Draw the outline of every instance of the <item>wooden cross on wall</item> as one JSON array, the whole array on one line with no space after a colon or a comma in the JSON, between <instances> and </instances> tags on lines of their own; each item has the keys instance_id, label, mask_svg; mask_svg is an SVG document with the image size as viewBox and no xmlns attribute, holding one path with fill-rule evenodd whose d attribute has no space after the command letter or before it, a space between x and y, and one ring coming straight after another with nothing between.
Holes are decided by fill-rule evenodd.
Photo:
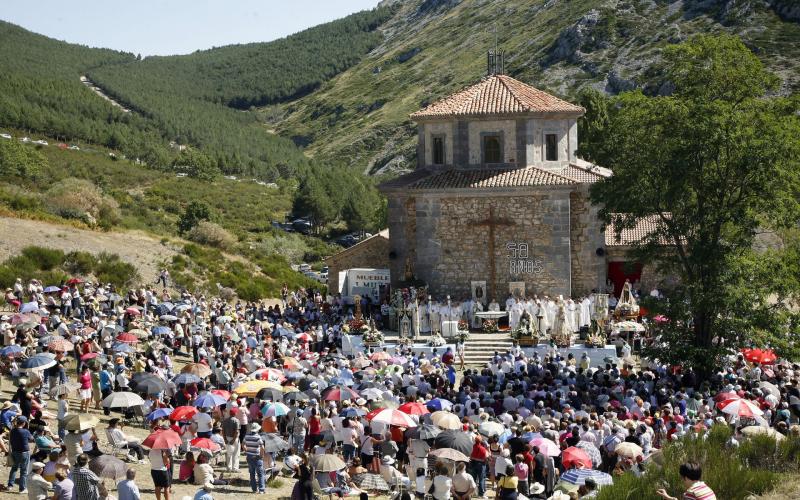
<instances>
[{"instance_id":1,"label":"wooden cross on wall","mask_svg":"<svg viewBox=\"0 0 800 500\"><path fill-rule=\"evenodd\" d=\"M495 252L495 227L512 226L516 224L512 221L505 218L495 218L493 210L493 206L490 205L488 218L480 221L471 222L469 225L479 227L488 227L488 255L490 275L489 294L491 300L497 300L496 293L496 275Z\"/></svg>"}]
</instances>

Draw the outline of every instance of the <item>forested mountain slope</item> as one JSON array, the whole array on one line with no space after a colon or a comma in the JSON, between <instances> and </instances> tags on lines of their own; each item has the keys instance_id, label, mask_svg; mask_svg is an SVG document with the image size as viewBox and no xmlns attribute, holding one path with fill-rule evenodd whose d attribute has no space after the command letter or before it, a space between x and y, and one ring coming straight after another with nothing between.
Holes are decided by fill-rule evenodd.
<instances>
[{"instance_id":1,"label":"forested mountain slope","mask_svg":"<svg viewBox=\"0 0 800 500\"><path fill-rule=\"evenodd\" d=\"M277 131L305 145L313 156L324 161L344 163L373 174L409 168L413 163L416 135L408 114L436 99L474 82L485 74L486 51L495 45L495 27L499 46L506 51L506 72L518 79L561 96L575 100L580 89L590 87L612 94L639 87L653 93L669 91L669 83L660 81L657 68L662 48L700 33L731 33L739 35L783 81L782 93L795 92L800 84L800 28L797 13L782 0L509 0L494 2L482 0L398 0L383 2L397 10L390 20L380 26L386 40L356 65L324 84L319 90L300 99L280 106L281 114L270 108L271 115L279 117Z\"/></svg>"}]
</instances>

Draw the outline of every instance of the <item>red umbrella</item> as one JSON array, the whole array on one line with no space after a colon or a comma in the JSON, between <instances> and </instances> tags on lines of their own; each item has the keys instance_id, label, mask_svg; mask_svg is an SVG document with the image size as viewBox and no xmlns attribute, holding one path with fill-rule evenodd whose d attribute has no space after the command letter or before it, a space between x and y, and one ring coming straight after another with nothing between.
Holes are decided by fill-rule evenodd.
<instances>
[{"instance_id":1,"label":"red umbrella","mask_svg":"<svg viewBox=\"0 0 800 500\"><path fill-rule=\"evenodd\" d=\"M773 364L777 359L777 357L772 349L742 349L741 351L744 356L746 360L752 363L767 364Z\"/></svg>"},{"instance_id":2,"label":"red umbrella","mask_svg":"<svg viewBox=\"0 0 800 500\"><path fill-rule=\"evenodd\" d=\"M354 400L360 397L358 393L349 388L340 386L336 386L327 390L323 400L329 401L333 401Z\"/></svg>"},{"instance_id":3,"label":"red umbrella","mask_svg":"<svg viewBox=\"0 0 800 500\"><path fill-rule=\"evenodd\" d=\"M71 278L65 283L68 285L74 285L83 283L83 280L82 280L78 278Z\"/></svg>"},{"instance_id":4,"label":"red umbrella","mask_svg":"<svg viewBox=\"0 0 800 500\"><path fill-rule=\"evenodd\" d=\"M195 448L204 449L214 452L218 451L221 448L218 444L207 438L198 437L190 441L191 446Z\"/></svg>"},{"instance_id":5,"label":"red umbrella","mask_svg":"<svg viewBox=\"0 0 800 500\"><path fill-rule=\"evenodd\" d=\"M181 421L190 420L198 411L197 407L189 406L182 406L176 408L170 415L170 420L175 421Z\"/></svg>"},{"instance_id":6,"label":"red umbrella","mask_svg":"<svg viewBox=\"0 0 800 500\"><path fill-rule=\"evenodd\" d=\"M718 393L714 398L714 401L719 402L731 399L738 399L741 397L735 392L720 392L722 393Z\"/></svg>"},{"instance_id":7,"label":"red umbrella","mask_svg":"<svg viewBox=\"0 0 800 500\"><path fill-rule=\"evenodd\" d=\"M81 361L86 361L98 357L99 353L95 352L91 352L85 354L80 357Z\"/></svg>"},{"instance_id":8,"label":"red umbrella","mask_svg":"<svg viewBox=\"0 0 800 500\"><path fill-rule=\"evenodd\" d=\"M399 406L398 409L402 412L411 415L422 415L430 413L426 406L424 404L417 402L408 402Z\"/></svg>"},{"instance_id":9,"label":"red umbrella","mask_svg":"<svg viewBox=\"0 0 800 500\"><path fill-rule=\"evenodd\" d=\"M160 450L171 449L182 444L181 438L179 434L170 429L159 429L148 436L141 444L143 446L155 450Z\"/></svg>"},{"instance_id":10,"label":"red umbrella","mask_svg":"<svg viewBox=\"0 0 800 500\"><path fill-rule=\"evenodd\" d=\"M139 341L135 334L127 333L120 333L116 338L117 341L130 344L137 344Z\"/></svg>"},{"instance_id":11,"label":"red umbrella","mask_svg":"<svg viewBox=\"0 0 800 500\"><path fill-rule=\"evenodd\" d=\"M226 401L229 400L231 395L229 391L218 389L217 389L209 391L212 393L225 399Z\"/></svg>"},{"instance_id":12,"label":"red umbrella","mask_svg":"<svg viewBox=\"0 0 800 500\"><path fill-rule=\"evenodd\" d=\"M582 464L583 468L590 469L592 468L592 461L588 454L582 449L575 447L569 447L562 452L562 463L565 468L571 468Z\"/></svg>"},{"instance_id":13,"label":"red umbrella","mask_svg":"<svg viewBox=\"0 0 800 500\"><path fill-rule=\"evenodd\" d=\"M124 311L128 314L132 316L136 316L141 315L141 311L138 309L133 307L129 307Z\"/></svg>"}]
</instances>

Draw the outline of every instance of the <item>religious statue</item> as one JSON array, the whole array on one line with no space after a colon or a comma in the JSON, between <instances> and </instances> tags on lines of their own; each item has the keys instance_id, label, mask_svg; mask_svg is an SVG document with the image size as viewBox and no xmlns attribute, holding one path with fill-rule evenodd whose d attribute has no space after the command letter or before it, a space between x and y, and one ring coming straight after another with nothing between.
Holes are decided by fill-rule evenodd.
<instances>
[{"instance_id":1,"label":"religious statue","mask_svg":"<svg viewBox=\"0 0 800 500\"><path fill-rule=\"evenodd\" d=\"M402 309L400 312L399 331L399 335L401 339L405 339L410 338L411 334L411 321L408 309Z\"/></svg>"},{"instance_id":2,"label":"religious statue","mask_svg":"<svg viewBox=\"0 0 800 500\"><path fill-rule=\"evenodd\" d=\"M551 335L551 337L555 344L561 347L568 347L571 345L572 335L566 315L566 305L562 298L559 296L555 318Z\"/></svg>"},{"instance_id":3,"label":"religious statue","mask_svg":"<svg viewBox=\"0 0 800 500\"><path fill-rule=\"evenodd\" d=\"M623 286L618 303L615 309L615 315L619 317L625 317L632 318L638 316L640 308L632 292L632 287L630 282L626 280Z\"/></svg>"},{"instance_id":4,"label":"religious statue","mask_svg":"<svg viewBox=\"0 0 800 500\"><path fill-rule=\"evenodd\" d=\"M405 263L404 276L405 281L412 281L414 276L413 268L411 260L411 256L407 256Z\"/></svg>"},{"instance_id":5,"label":"religious statue","mask_svg":"<svg viewBox=\"0 0 800 500\"><path fill-rule=\"evenodd\" d=\"M363 313L362 315L361 306L361 296L356 294L353 298L355 306L354 319L359 322L362 321Z\"/></svg>"}]
</instances>

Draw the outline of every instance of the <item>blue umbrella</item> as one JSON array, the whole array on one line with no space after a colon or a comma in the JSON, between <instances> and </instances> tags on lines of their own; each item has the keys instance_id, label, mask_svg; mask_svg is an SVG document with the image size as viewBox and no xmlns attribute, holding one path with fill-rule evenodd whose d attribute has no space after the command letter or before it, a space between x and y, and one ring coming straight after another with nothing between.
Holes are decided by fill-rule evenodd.
<instances>
[{"instance_id":1,"label":"blue umbrella","mask_svg":"<svg viewBox=\"0 0 800 500\"><path fill-rule=\"evenodd\" d=\"M169 302L163 302L160 306L165 308L170 311L176 306L173 303Z\"/></svg>"},{"instance_id":2,"label":"blue umbrella","mask_svg":"<svg viewBox=\"0 0 800 500\"><path fill-rule=\"evenodd\" d=\"M117 343L112 346L112 350L115 352L130 353L136 352L135 348L129 344L125 343Z\"/></svg>"},{"instance_id":3,"label":"blue umbrella","mask_svg":"<svg viewBox=\"0 0 800 500\"><path fill-rule=\"evenodd\" d=\"M146 418L150 421L154 421L158 419L167 417L173 412L173 408L160 408L155 410L148 414Z\"/></svg>"},{"instance_id":4,"label":"blue umbrella","mask_svg":"<svg viewBox=\"0 0 800 500\"><path fill-rule=\"evenodd\" d=\"M56 286L49 286L42 291L45 293L49 293L58 292L62 289L60 287Z\"/></svg>"},{"instance_id":5,"label":"blue umbrella","mask_svg":"<svg viewBox=\"0 0 800 500\"><path fill-rule=\"evenodd\" d=\"M225 399L220 396L210 393L205 393L197 398L194 403L194 406L200 408L213 408L221 405L227 402Z\"/></svg>"},{"instance_id":6,"label":"blue umbrella","mask_svg":"<svg viewBox=\"0 0 800 500\"><path fill-rule=\"evenodd\" d=\"M172 381L176 384L185 384L198 383L201 381L200 377L193 374L183 373L176 376Z\"/></svg>"},{"instance_id":7,"label":"blue umbrella","mask_svg":"<svg viewBox=\"0 0 800 500\"><path fill-rule=\"evenodd\" d=\"M0 349L0 355L9 356L13 356L25 352L23 348L17 345L11 345Z\"/></svg>"},{"instance_id":8,"label":"blue umbrella","mask_svg":"<svg viewBox=\"0 0 800 500\"><path fill-rule=\"evenodd\" d=\"M433 408L437 411L448 411L452 409L453 403L447 400L439 398L435 398L426 403L426 407Z\"/></svg>"},{"instance_id":9,"label":"blue umbrella","mask_svg":"<svg viewBox=\"0 0 800 500\"><path fill-rule=\"evenodd\" d=\"M611 475L600 471L589 469L571 469L560 475L560 480L566 483L577 485L584 485L587 478L591 478L599 486L609 485L613 484L613 479Z\"/></svg>"},{"instance_id":10,"label":"blue umbrella","mask_svg":"<svg viewBox=\"0 0 800 500\"><path fill-rule=\"evenodd\" d=\"M157 326L152 329L152 333L156 335L165 335L170 333L171 331L168 327L164 326Z\"/></svg>"},{"instance_id":11,"label":"blue umbrella","mask_svg":"<svg viewBox=\"0 0 800 500\"><path fill-rule=\"evenodd\" d=\"M257 347L258 346L258 342L256 338L252 336L248 336L246 340L248 347L252 349Z\"/></svg>"},{"instance_id":12,"label":"blue umbrella","mask_svg":"<svg viewBox=\"0 0 800 500\"><path fill-rule=\"evenodd\" d=\"M47 368L55 365L56 363L55 359L48 353L42 353L33 356L22 362L22 368Z\"/></svg>"},{"instance_id":13,"label":"blue umbrella","mask_svg":"<svg viewBox=\"0 0 800 500\"><path fill-rule=\"evenodd\" d=\"M175 311L182 312L193 308L192 307L190 304L178 304L174 309Z\"/></svg>"},{"instance_id":14,"label":"blue umbrella","mask_svg":"<svg viewBox=\"0 0 800 500\"><path fill-rule=\"evenodd\" d=\"M362 416L366 414L367 413L363 410L358 408L349 407L342 412L342 416L349 418L353 418Z\"/></svg>"}]
</instances>

